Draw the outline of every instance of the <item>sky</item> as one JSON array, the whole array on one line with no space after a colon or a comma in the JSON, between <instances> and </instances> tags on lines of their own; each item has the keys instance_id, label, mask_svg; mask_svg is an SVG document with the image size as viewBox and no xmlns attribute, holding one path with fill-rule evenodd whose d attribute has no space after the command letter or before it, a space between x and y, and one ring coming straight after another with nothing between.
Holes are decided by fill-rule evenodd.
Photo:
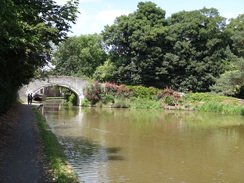
<instances>
[{"instance_id":1,"label":"sky","mask_svg":"<svg viewBox=\"0 0 244 183\"><path fill-rule=\"evenodd\" d=\"M243 14L244 0L146 0L148 1L140 0L80 0L79 7L80 14L78 14L78 18L76 24L72 24L72 33L67 34L70 36L75 36L86 35L90 34L99 33L103 30L105 25L112 25L116 17L123 15L127 15L130 13L132 13L138 9L137 6L139 2L145 2L150 1L156 4L157 6L166 11L166 17L170 17L171 14L179 12L184 10L189 11L202 9L203 7L210 8L216 8L219 12L221 16L228 18L234 18L238 16L238 14ZM58 5L62 5L68 0L56 0Z\"/></svg>"}]
</instances>

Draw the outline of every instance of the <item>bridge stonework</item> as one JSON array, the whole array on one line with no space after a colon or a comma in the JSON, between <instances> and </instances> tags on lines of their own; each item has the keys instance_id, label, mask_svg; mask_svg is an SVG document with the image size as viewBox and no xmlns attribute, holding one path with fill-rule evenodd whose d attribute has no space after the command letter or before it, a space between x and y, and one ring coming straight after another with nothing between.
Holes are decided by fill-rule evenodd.
<instances>
[{"instance_id":1,"label":"bridge stonework","mask_svg":"<svg viewBox=\"0 0 244 183\"><path fill-rule=\"evenodd\" d=\"M48 86L56 86L56 85L70 89L73 92L77 95L77 100L78 105L81 105L81 102L84 98L84 87L87 85L88 81L84 79L75 77L67 76L51 76L44 80L37 80L31 81L28 85L24 85L19 91L18 93L19 99L23 101L27 101L27 95L30 93L34 94L40 90L41 89Z\"/></svg>"}]
</instances>

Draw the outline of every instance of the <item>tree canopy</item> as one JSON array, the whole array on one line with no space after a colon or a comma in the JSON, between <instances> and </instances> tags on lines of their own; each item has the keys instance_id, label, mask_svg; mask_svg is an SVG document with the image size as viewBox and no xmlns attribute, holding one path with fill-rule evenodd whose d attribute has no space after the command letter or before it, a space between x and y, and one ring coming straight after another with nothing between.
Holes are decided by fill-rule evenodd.
<instances>
[{"instance_id":1,"label":"tree canopy","mask_svg":"<svg viewBox=\"0 0 244 183\"><path fill-rule=\"evenodd\" d=\"M227 65L226 60L226 48L230 42L230 38L225 30L226 24L226 19L220 16L217 10L213 8L210 9L204 8L200 10L179 12L166 19L165 16L165 11L160 8L155 4L151 2L142 2L138 4L138 8L134 13L116 18L114 24L110 26L106 26L103 32L104 39L110 49L109 53L111 59L111 63L115 65L113 73L110 77L113 82L129 84L141 84L145 86L153 86L161 88L168 87L177 90L184 91L188 90L199 91L210 91L209 87L215 82L215 77L217 77L225 71Z\"/></svg>"},{"instance_id":2,"label":"tree canopy","mask_svg":"<svg viewBox=\"0 0 244 183\"><path fill-rule=\"evenodd\" d=\"M105 40L110 49L111 60L117 69L115 70L113 80L119 83L130 84L142 84L147 86L152 85L156 86L160 79L156 68L160 66L163 55L167 53L169 45L166 39L166 36L168 32L167 23L165 19L165 11L160 8L156 7L156 4L150 2L144 3L142 2L138 4L138 10L135 12L126 16L122 16L117 18L114 24L110 26L106 26L103 35Z\"/></svg>"},{"instance_id":3,"label":"tree canopy","mask_svg":"<svg viewBox=\"0 0 244 183\"><path fill-rule=\"evenodd\" d=\"M55 53L53 58L52 63L55 67L54 74L61 75L76 76L80 77L83 76L92 77L97 67L103 65L104 61L107 59L107 55L104 50L103 46L102 37L96 34L92 35L82 35L78 37L70 37L64 42L59 45Z\"/></svg>"},{"instance_id":4,"label":"tree canopy","mask_svg":"<svg viewBox=\"0 0 244 183\"><path fill-rule=\"evenodd\" d=\"M67 33L71 27L70 23L75 23L78 3L77 0L68 1L65 5L61 6L57 5L55 1L51 0L2 0L0 8L0 66L1 70L0 75L0 113L4 112L15 98L18 88L24 84L27 84L31 78L33 78L36 69L45 65L48 59L50 61L51 49L51 43L57 44L67 37Z\"/></svg>"},{"instance_id":5,"label":"tree canopy","mask_svg":"<svg viewBox=\"0 0 244 183\"><path fill-rule=\"evenodd\" d=\"M226 95L230 95L235 96L242 98L244 98L244 14L240 15L236 18L231 20L226 29L231 39L231 44L229 45L227 59L230 62L228 70L217 79L216 84L213 85L212 88L213 91Z\"/></svg>"}]
</instances>

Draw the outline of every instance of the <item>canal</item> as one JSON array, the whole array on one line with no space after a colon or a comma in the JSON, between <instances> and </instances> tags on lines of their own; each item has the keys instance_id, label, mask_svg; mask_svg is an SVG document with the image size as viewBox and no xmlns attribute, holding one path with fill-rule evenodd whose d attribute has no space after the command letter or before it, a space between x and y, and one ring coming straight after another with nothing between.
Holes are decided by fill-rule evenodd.
<instances>
[{"instance_id":1,"label":"canal","mask_svg":"<svg viewBox=\"0 0 244 183\"><path fill-rule=\"evenodd\" d=\"M60 101L48 101L44 103L42 111L53 132L56 134L61 144L65 146L65 151L71 164L78 175L80 181L90 183L100 183L121 182L140 183L144 182L157 183L166 183L170 182L179 183L228 183L244 183L244 117L240 116L234 116L212 113L204 113L180 111L146 110L121 109L105 108L93 108L69 107Z\"/></svg>"}]
</instances>

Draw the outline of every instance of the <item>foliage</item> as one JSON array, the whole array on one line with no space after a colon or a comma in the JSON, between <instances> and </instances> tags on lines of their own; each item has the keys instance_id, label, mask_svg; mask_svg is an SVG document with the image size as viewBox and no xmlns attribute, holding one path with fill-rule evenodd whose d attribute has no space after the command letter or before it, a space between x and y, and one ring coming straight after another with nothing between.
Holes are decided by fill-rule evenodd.
<instances>
[{"instance_id":1,"label":"foliage","mask_svg":"<svg viewBox=\"0 0 244 183\"><path fill-rule=\"evenodd\" d=\"M207 93L189 93L185 95L183 99L184 101L188 101L192 103L199 102L207 102L211 101L218 102L222 102L226 100L230 101L235 104L237 104L238 101L237 98L223 96L215 95Z\"/></svg>"},{"instance_id":2,"label":"foliage","mask_svg":"<svg viewBox=\"0 0 244 183\"><path fill-rule=\"evenodd\" d=\"M126 98L135 97L151 99L159 99L163 96L160 96L160 92L164 91L153 87L144 87L140 85L139 86L125 85L123 84L119 85L115 83L112 83L106 82L104 89L104 93L106 94L110 94L116 97L122 97Z\"/></svg>"},{"instance_id":3,"label":"foliage","mask_svg":"<svg viewBox=\"0 0 244 183\"><path fill-rule=\"evenodd\" d=\"M139 98L131 98L130 100L126 101L126 106L127 106L134 109L161 109L162 107L161 101L157 100L158 101L154 100Z\"/></svg>"},{"instance_id":4,"label":"foliage","mask_svg":"<svg viewBox=\"0 0 244 183\"><path fill-rule=\"evenodd\" d=\"M202 104L196 106L197 111L212 112L216 112L226 114L227 114L244 115L244 106L240 104L236 105L234 105L226 103L222 103L213 101L208 101L210 102L205 102Z\"/></svg>"},{"instance_id":5,"label":"foliage","mask_svg":"<svg viewBox=\"0 0 244 183\"><path fill-rule=\"evenodd\" d=\"M33 108L34 111L36 115L38 123L38 126L40 130L41 136L43 143L44 152L46 155L47 159L50 164L51 170L51 172L54 178L54 182L59 183L63 183L70 182L74 183L79 182L77 177L68 162L67 158L64 153L64 148L59 143L55 135L51 132L50 128L46 122L45 119L37 109L38 108Z\"/></svg>"},{"instance_id":6,"label":"foliage","mask_svg":"<svg viewBox=\"0 0 244 183\"><path fill-rule=\"evenodd\" d=\"M89 87L86 87L85 97L90 101L91 101L92 105L96 104L99 100L100 102L102 92L102 88L100 83L96 81L95 80L93 84L88 86Z\"/></svg>"},{"instance_id":7,"label":"foliage","mask_svg":"<svg viewBox=\"0 0 244 183\"><path fill-rule=\"evenodd\" d=\"M69 105L74 106L72 105L77 105L77 96L73 93L69 96L68 101Z\"/></svg>"},{"instance_id":8,"label":"foliage","mask_svg":"<svg viewBox=\"0 0 244 183\"><path fill-rule=\"evenodd\" d=\"M111 61L116 68L110 76L110 82L122 83L126 84L135 85L142 84L146 86L157 85L156 83L160 83L157 78L157 72L156 67L160 64L163 52L162 49L165 46L164 41L166 44L165 37L168 31L165 27L166 23L165 18L165 11L160 8L156 7L156 4L149 2L140 2L138 5L138 10L135 12L126 16L118 17L115 21L114 25L106 26L104 32L103 30L103 35L107 45L109 46L109 52L111 57Z\"/></svg>"},{"instance_id":9,"label":"foliage","mask_svg":"<svg viewBox=\"0 0 244 183\"><path fill-rule=\"evenodd\" d=\"M230 42L230 36L228 32L224 31L226 27L225 18L221 17L216 9L203 9L188 12L184 11L174 14L165 20L165 11L158 7L152 2L138 3L138 9L133 13L116 18L114 24L110 26L106 26L103 35L106 42L110 49L109 50L112 68L112 72L108 76L110 82L123 83L129 85L136 85L153 86L159 88L171 88L178 91L184 91L193 90L194 92L201 91L209 91L209 87L215 82L215 78L224 72L228 66L226 58L226 48ZM106 72L103 78L106 78ZM102 67L107 69L107 66Z\"/></svg>"},{"instance_id":10,"label":"foliage","mask_svg":"<svg viewBox=\"0 0 244 183\"><path fill-rule=\"evenodd\" d=\"M171 89L166 89L162 90L152 87L146 88L148 87L138 86L119 85L117 84L108 82L104 84L102 84L97 81L95 81L92 85L87 87L86 90L86 99L88 99L93 104L95 104L100 101L104 104L113 103L114 103L113 107L123 106L124 107L129 107L126 105L132 105L129 103L133 103L133 106L137 106L136 105L140 106L143 102L144 101L145 103L145 107L147 108L151 108L146 106L152 103L152 107L158 104L158 102L162 104L161 100L162 100L166 103L172 105L177 105L182 102L182 97L180 93L175 91ZM139 107L134 107L137 108ZM159 107L154 107L157 108Z\"/></svg>"},{"instance_id":11,"label":"foliage","mask_svg":"<svg viewBox=\"0 0 244 183\"><path fill-rule=\"evenodd\" d=\"M176 109L195 109L195 108L199 111L218 112L228 114L233 114L244 115L244 110L243 105L239 104L237 98L216 95L209 93L192 93L192 92L185 94L166 88L163 91L153 87L148 88L140 86L136 86L118 85L114 83L110 83L102 84L97 81L95 81L93 85L87 87L86 91L88 91L86 95L86 99L82 102L82 106L88 106L96 104L100 106L111 104L111 107L118 108L150 109L159 109L163 108L168 105L176 106L175 110Z\"/></svg>"},{"instance_id":12,"label":"foliage","mask_svg":"<svg viewBox=\"0 0 244 183\"><path fill-rule=\"evenodd\" d=\"M81 77L82 76L92 77L97 67L103 64L107 57L103 47L102 41L100 36L96 34L91 35L82 35L78 37L71 37L69 38L58 46L54 54L54 59L53 57L52 63L55 67L53 73L59 75L65 75Z\"/></svg>"},{"instance_id":13,"label":"foliage","mask_svg":"<svg viewBox=\"0 0 244 183\"><path fill-rule=\"evenodd\" d=\"M116 98L114 104L111 106L114 108L128 108L129 105L127 100L123 97L118 97L120 98Z\"/></svg>"},{"instance_id":14,"label":"foliage","mask_svg":"<svg viewBox=\"0 0 244 183\"><path fill-rule=\"evenodd\" d=\"M244 96L242 93L244 86L244 28L243 24L244 18L244 14L243 14L241 15L240 15L236 18L231 20L230 24L228 25L227 30L229 33L231 37L232 45L231 43L231 48L227 49L228 55L227 59L230 61L231 65L230 69L218 78L217 79L216 84L211 87L212 91L222 94L227 95L236 96L240 98L244 98Z\"/></svg>"},{"instance_id":15,"label":"foliage","mask_svg":"<svg viewBox=\"0 0 244 183\"><path fill-rule=\"evenodd\" d=\"M1 98L0 103L0 113L6 111L12 101L16 99L16 92L23 84L27 84L34 76L38 68L44 66L50 58L51 54L51 45L52 43L56 44L65 39L70 28L70 22L74 23L76 18L78 2L77 0L68 1L65 5L61 6L57 5L53 0L46 1L42 0L22 1L14 0L2 0L0 8L0 28L1 32L0 37L0 66L1 70L0 75L0 94Z\"/></svg>"},{"instance_id":16,"label":"foliage","mask_svg":"<svg viewBox=\"0 0 244 183\"><path fill-rule=\"evenodd\" d=\"M166 67L162 67L161 71L165 76L165 84L169 83L170 87L178 91L185 91L191 90L195 92L204 92L209 91L209 87L215 82L214 78L218 76L224 72L226 68L226 54L225 50L228 45L229 38L224 30L225 26L225 18L221 17L216 9L209 9L203 8L203 9L188 12L184 11L174 14L169 19L169 37L172 50L165 55L163 63Z\"/></svg>"},{"instance_id":17,"label":"foliage","mask_svg":"<svg viewBox=\"0 0 244 183\"><path fill-rule=\"evenodd\" d=\"M113 77L114 73L116 70L116 66L112 63L110 59L109 59L105 61L104 64L97 67L93 75L93 78L101 82L112 81L113 81Z\"/></svg>"},{"instance_id":18,"label":"foliage","mask_svg":"<svg viewBox=\"0 0 244 183\"><path fill-rule=\"evenodd\" d=\"M162 95L163 97L164 102L169 105L177 105L181 103L182 101L182 96L179 92L173 91L175 90L165 88Z\"/></svg>"},{"instance_id":19,"label":"foliage","mask_svg":"<svg viewBox=\"0 0 244 183\"><path fill-rule=\"evenodd\" d=\"M82 99L81 106L85 107L88 106L90 106L92 104L91 101L86 98L83 100Z\"/></svg>"},{"instance_id":20,"label":"foliage","mask_svg":"<svg viewBox=\"0 0 244 183\"><path fill-rule=\"evenodd\" d=\"M106 95L103 95L101 98L102 103L106 105L107 104L116 102L114 100L114 96L110 94Z\"/></svg>"}]
</instances>

